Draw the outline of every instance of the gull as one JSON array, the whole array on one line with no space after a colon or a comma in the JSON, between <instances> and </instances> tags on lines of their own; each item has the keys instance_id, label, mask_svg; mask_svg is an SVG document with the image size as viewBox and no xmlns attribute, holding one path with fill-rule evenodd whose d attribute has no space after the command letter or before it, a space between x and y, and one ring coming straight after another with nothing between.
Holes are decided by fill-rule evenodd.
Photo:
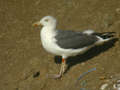
<instances>
[{"instance_id":1,"label":"gull","mask_svg":"<svg viewBox=\"0 0 120 90\"><path fill-rule=\"evenodd\" d=\"M91 48L97 45L103 44L103 43L108 41L112 39L113 35L113 32L109 32L99 33L95 32L92 30L86 30L82 32L77 32L70 30L60 30L56 29L57 22L56 18L55 18L52 16L47 16L43 17L40 21L34 23L33 25L36 26L42 25L43 26L40 32L41 42L43 47L46 51L55 55L58 55L62 57L62 61L61 68L59 74L54 74L53 77L55 78L59 78L63 76L66 69L66 59L71 56L75 56L79 54L81 54L85 52Z\"/></svg>"}]
</instances>

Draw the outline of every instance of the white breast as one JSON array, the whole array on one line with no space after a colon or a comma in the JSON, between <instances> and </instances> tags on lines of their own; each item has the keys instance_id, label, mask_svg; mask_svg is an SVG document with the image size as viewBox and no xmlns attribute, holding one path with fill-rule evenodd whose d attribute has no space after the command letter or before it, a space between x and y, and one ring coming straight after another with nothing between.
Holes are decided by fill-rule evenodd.
<instances>
[{"instance_id":1,"label":"white breast","mask_svg":"<svg viewBox=\"0 0 120 90\"><path fill-rule=\"evenodd\" d=\"M46 51L47 51L54 54L59 55L60 55L61 51L60 53L60 49L55 43L56 41L54 37L55 37L56 34L55 31L53 31L47 28L48 29L44 28L41 30L41 35L40 33L42 45Z\"/></svg>"}]
</instances>

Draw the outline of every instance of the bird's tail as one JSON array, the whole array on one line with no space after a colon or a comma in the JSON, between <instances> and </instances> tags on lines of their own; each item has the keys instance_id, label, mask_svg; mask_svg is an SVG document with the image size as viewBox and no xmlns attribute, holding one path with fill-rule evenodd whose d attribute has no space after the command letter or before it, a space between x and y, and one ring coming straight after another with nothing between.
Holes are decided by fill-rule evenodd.
<instances>
[{"instance_id":1,"label":"bird's tail","mask_svg":"<svg viewBox=\"0 0 120 90\"><path fill-rule=\"evenodd\" d=\"M106 42L112 39L113 39L113 38L115 34L115 32L106 32L102 33L93 33L93 35L95 35L100 39L99 42Z\"/></svg>"}]
</instances>

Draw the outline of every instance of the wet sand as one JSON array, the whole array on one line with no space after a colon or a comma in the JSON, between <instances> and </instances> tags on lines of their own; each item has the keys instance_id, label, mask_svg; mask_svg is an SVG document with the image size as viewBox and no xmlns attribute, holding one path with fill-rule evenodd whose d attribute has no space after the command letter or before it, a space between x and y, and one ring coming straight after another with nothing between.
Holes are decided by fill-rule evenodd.
<instances>
[{"instance_id":1,"label":"wet sand","mask_svg":"<svg viewBox=\"0 0 120 90\"><path fill-rule=\"evenodd\" d=\"M120 0L53 0L55 1L46 0L0 0L0 58L0 90L83 90L80 88L87 88L84 90L99 90L100 86L113 76L120 74L120 39L119 41L120 33ZM86 29L93 29L98 32L116 32L115 38L119 38L111 41L112 42L107 43L103 46L96 47L90 50L84 54L75 57L69 58L67 62L68 66L67 72L65 74L61 79L56 80L47 78L46 75L52 73L54 74L59 72L60 66L59 58L56 58L55 56L48 53L43 49L41 45L39 33L40 33L40 28L36 28L32 27L33 23L39 20L45 15L52 15L58 19L58 24L57 28L60 29L79 31L82 31ZM96 67L96 71L91 72L85 75L78 83L76 87L75 82L80 75L85 72L94 67Z\"/></svg>"}]
</instances>

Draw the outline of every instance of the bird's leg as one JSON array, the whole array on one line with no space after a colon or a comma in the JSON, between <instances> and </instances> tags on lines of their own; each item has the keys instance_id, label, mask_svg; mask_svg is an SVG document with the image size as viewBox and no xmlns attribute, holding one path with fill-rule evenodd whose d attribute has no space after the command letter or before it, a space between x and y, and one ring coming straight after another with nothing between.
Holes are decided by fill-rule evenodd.
<instances>
[{"instance_id":1,"label":"bird's leg","mask_svg":"<svg viewBox=\"0 0 120 90\"><path fill-rule=\"evenodd\" d=\"M65 71L66 61L63 57L62 60L62 62L61 67L59 75L60 74L61 77L63 75Z\"/></svg>"},{"instance_id":2,"label":"bird's leg","mask_svg":"<svg viewBox=\"0 0 120 90\"><path fill-rule=\"evenodd\" d=\"M62 60L61 68L59 74L53 74L48 76L51 78L55 78L56 79L62 77L63 73L64 75L65 70L66 62L64 58Z\"/></svg>"}]
</instances>

